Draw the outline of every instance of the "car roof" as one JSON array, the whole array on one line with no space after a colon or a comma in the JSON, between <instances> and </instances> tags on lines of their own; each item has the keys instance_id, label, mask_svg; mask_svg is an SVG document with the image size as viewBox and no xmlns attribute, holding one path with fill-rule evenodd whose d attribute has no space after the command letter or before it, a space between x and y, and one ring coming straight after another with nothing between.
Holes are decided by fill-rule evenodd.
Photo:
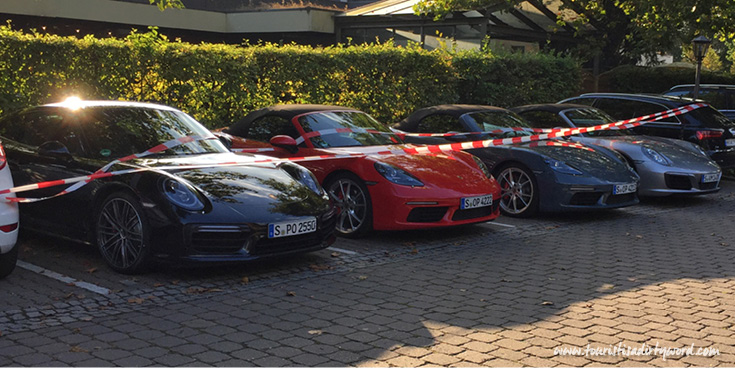
<instances>
[{"instance_id":1,"label":"car roof","mask_svg":"<svg viewBox=\"0 0 735 368\"><path fill-rule=\"evenodd\" d=\"M514 112L519 114L532 111L542 111L547 112L558 113L562 111L570 109L581 108L588 109L593 107L588 105L574 104L570 103L556 104L546 103L548 104L534 104L526 105L510 108L510 110Z\"/></svg>"},{"instance_id":2,"label":"car roof","mask_svg":"<svg viewBox=\"0 0 735 368\"><path fill-rule=\"evenodd\" d=\"M693 103L700 100L695 100L691 98L656 94L630 93L586 93L571 99L586 98L613 98L633 100L649 102L654 102L666 105L677 107ZM564 101L568 101L572 103L574 102L569 99L565 99Z\"/></svg>"},{"instance_id":3,"label":"car roof","mask_svg":"<svg viewBox=\"0 0 735 368\"><path fill-rule=\"evenodd\" d=\"M439 112L458 118L467 113L482 111L509 111L503 108L493 106L485 105L453 104L446 104L422 108L415 111L403 120L395 124L394 126L399 129L407 129L410 127L414 127L424 118L435 113Z\"/></svg>"},{"instance_id":4,"label":"car roof","mask_svg":"<svg viewBox=\"0 0 735 368\"><path fill-rule=\"evenodd\" d=\"M169 106L152 103L144 102L110 100L109 100L68 100L60 102L42 105L42 107L60 107L73 109L77 108L100 107L127 107L146 108L166 110L177 111L177 109Z\"/></svg>"},{"instance_id":5,"label":"car roof","mask_svg":"<svg viewBox=\"0 0 735 368\"><path fill-rule=\"evenodd\" d=\"M735 85L729 84L700 84L700 88L718 88L731 89L735 89ZM694 84L682 84L680 85L676 85L670 88L667 92L669 91L673 91L675 89L694 88Z\"/></svg>"},{"instance_id":6,"label":"car roof","mask_svg":"<svg viewBox=\"0 0 735 368\"><path fill-rule=\"evenodd\" d=\"M314 112L337 111L352 111L359 112L359 110L342 106L311 104L282 104L267 107L252 111L225 130L228 133L237 135L237 131L249 125L254 121L264 116L270 115L279 117L290 120L294 117L300 115Z\"/></svg>"}]
</instances>

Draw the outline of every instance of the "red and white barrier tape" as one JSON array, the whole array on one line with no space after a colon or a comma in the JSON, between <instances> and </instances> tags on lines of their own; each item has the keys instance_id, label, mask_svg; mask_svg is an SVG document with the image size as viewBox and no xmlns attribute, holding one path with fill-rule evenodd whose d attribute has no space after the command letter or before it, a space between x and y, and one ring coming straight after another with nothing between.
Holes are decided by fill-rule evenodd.
<instances>
[{"instance_id":1,"label":"red and white barrier tape","mask_svg":"<svg viewBox=\"0 0 735 368\"><path fill-rule=\"evenodd\" d=\"M184 170L228 166L243 166L264 163L291 161L308 161L330 159L352 158L365 156L367 153L352 153L284 158L276 158L264 159L257 157L248 162L225 162L213 164L135 168L110 172L105 172L115 164L125 162L198 140L217 139L212 137L187 136L175 139L161 144L141 153L128 156L115 160L105 166L93 174L89 175L31 184L0 190L0 195L8 202L30 203L52 198L69 193L80 188L93 180L145 171L158 170ZM386 150L379 148L369 153L378 155L395 154L433 154L504 145L532 142L537 145L539 141L590 132L620 128L630 128L666 118L682 114L708 105L699 103L685 106L679 108L618 122L589 127L556 129L551 132L542 134L508 138L454 143L393 150ZM9 197L4 195L70 184L75 184L53 196L41 198L23 198ZM580 144L568 142L547 142L546 145L559 145L574 146ZM264 150L273 150L268 147Z\"/></svg>"}]
</instances>

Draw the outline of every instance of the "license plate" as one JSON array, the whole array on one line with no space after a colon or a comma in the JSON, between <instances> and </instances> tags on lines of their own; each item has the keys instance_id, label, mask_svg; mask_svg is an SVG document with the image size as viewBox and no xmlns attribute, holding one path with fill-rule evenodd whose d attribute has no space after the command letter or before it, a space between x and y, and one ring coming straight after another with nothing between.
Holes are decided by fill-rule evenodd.
<instances>
[{"instance_id":1,"label":"license plate","mask_svg":"<svg viewBox=\"0 0 735 368\"><path fill-rule=\"evenodd\" d=\"M275 238L291 236L314 232L317 230L317 219L313 217L304 220L276 223L268 225L268 238Z\"/></svg>"},{"instance_id":2,"label":"license plate","mask_svg":"<svg viewBox=\"0 0 735 368\"><path fill-rule=\"evenodd\" d=\"M613 194L615 195L626 194L635 192L637 188L637 184L636 183L632 183L630 184L623 184L615 185L613 189Z\"/></svg>"},{"instance_id":3,"label":"license plate","mask_svg":"<svg viewBox=\"0 0 735 368\"><path fill-rule=\"evenodd\" d=\"M727 139L725 140L725 144L727 147L731 147L735 146L735 139Z\"/></svg>"},{"instance_id":4,"label":"license plate","mask_svg":"<svg viewBox=\"0 0 735 368\"><path fill-rule=\"evenodd\" d=\"M721 173L710 173L708 174L704 174L702 177L702 183L718 182L720 179Z\"/></svg>"},{"instance_id":5,"label":"license plate","mask_svg":"<svg viewBox=\"0 0 735 368\"><path fill-rule=\"evenodd\" d=\"M479 196L473 197L469 197L461 198L460 209L469 209L482 207L491 206L493 201L492 193L488 195Z\"/></svg>"}]
</instances>

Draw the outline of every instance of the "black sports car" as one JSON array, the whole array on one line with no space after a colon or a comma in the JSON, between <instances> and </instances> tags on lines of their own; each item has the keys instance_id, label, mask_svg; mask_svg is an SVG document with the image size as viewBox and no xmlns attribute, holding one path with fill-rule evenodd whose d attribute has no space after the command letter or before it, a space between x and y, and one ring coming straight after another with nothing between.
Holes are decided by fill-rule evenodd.
<instances>
[{"instance_id":1,"label":"black sports car","mask_svg":"<svg viewBox=\"0 0 735 368\"><path fill-rule=\"evenodd\" d=\"M204 138L178 145L144 157L126 160L111 167L110 171L142 167L140 172L95 180L71 193L38 202L21 204L21 220L24 228L97 245L107 265L118 272L131 273L143 270L152 260L189 261L242 261L324 248L334 241L335 208L310 171L294 163L253 163L257 156L233 154L210 132L185 113L169 107L151 104L109 101L76 101L33 107L0 119L0 132L14 180L17 186L92 174L113 160L143 152L162 143L183 137L198 136ZM64 185L19 193L19 197L46 197L64 190Z\"/></svg>"},{"instance_id":2,"label":"black sports car","mask_svg":"<svg viewBox=\"0 0 735 368\"><path fill-rule=\"evenodd\" d=\"M490 169L501 187L500 209L505 215L521 217L533 216L538 211L547 212L624 207L638 203L637 188L639 177L618 153L605 148L570 145L562 141L546 141L466 150L470 153L480 158ZM462 135L447 137L432 137L406 136L405 140L412 143L441 144L450 141L463 141L512 137L533 134L526 131L515 131L493 132L507 128L530 128L527 122L511 111L497 107L478 105L440 105L417 110L393 127L399 131L414 133L430 133L473 132L482 134Z\"/></svg>"}]
</instances>

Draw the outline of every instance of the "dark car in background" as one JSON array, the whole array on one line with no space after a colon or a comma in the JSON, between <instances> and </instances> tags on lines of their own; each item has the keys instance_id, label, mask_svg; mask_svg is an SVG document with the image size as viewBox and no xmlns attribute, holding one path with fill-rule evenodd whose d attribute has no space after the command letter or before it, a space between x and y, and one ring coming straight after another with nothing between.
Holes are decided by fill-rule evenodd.
<instances>
[{"instance_id":1,"label":"dark car in background","mask_svg":"<svg viewBox=\"0 0 735 368\"><path fill-rule=\"evenodd\" d=\"M608 149L575 146L571 147L557 141L550 141L550 145L536 142L466 150L481 159L490 169L501 187L500 207L505 215L520 217L530 217L539 211L550 212L624 207L638 203L636 191L639 178L620 155ZM426 137L407 135L404 140L411 143L435 144L462 141L513 137L533 134L526 131L510 131L499 133L489 133L502 128L530 128L529 124L516 114L508 110L492 106L472 105L440 105L417 110L402 121L392 126L399 131L411 133L434 133L471 132L484 134L459 135L451 137Z\"/></svg>"},{"instance_id":2,"label":"dark car in background","mask_svg":"<svg viewBox=\"0 0 735 368\"><path fill-rule=\"evenodd\" d=\"M674 194L704 194L718 191L722 172L717 164L709 158L703 150L696 144L682 140L660 137L637 135L625 129L616 129L584 133L569 137L571 141L578 142L588 145L597 145L615 150L623 155L640 176L639 196L664 196ZM510 109L519 114L535 128L547 129L575 127L586 127L614 123L614 119L600 110L586 105L566 104L538 104L517 107Z\"/></svg>"},{"instance_id":3,"label":"dark car in background","mask_svg":"<svg viewBox=\"0 0 735 368\"><path fill-rule=\"evenodd\" d=\"M326 193L307 169L292 163L274 163L252 164L256 157L231 153L214 135L185 113L167 106L117 101L75 101L28 108L0 119L0 132L13 178L17 186L92 174L114 160L137 154L174 139L196 136L203 138L111 166L111 170L144 169L139 172L95 180L75 191L50 199L20 205L22 228L96 245L106 263L117 272L134 273L141 271L154 260L178 263L189 261L218 262L243 261L322 249L333 242L336 210ZM20 193L19 197L43 198L59 193L66 186L55 186Z\"/></svg>"},{"instance_id":4,"label":"dark car in background","mask_svg":"<svg viewBox=\"0 0 735 368\"><path fill-rule=\"evenodd\" d=\"M698 99L706 101L731 120L735 120L735 85L713 84L701 84L698 95ZM693 97L694 84L684 84L675 86L662 94L677 97Z\"/></svg>"},{"instance_id":5,"label":"dark car in background","mask_svg":"<svg viewBox=\"0 0 735 368\"><path fill-rule=\"evenodd\" d=\"M723 169L735 168L735 123L711 106L706 106L683 114L648 123L631 129L637 134L665 137L689 141L700 145L713 160ZM629 119L678 108L694 103L692 99L687 98L656 95L609 93L590 93L560 101L559 103L570 103L588 105L595 107L607 113L616 119L621 120Z\"/></svg>"}]
</instances>

